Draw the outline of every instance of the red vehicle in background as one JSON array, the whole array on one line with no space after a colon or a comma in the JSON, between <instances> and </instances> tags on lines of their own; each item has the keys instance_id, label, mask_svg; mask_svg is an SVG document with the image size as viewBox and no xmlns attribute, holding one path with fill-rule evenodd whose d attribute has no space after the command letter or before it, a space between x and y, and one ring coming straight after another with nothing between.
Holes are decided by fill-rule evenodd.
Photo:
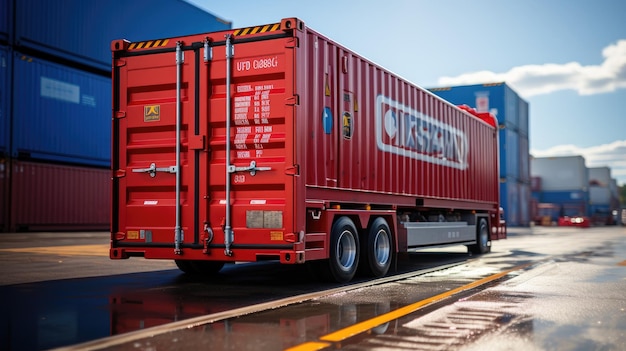
<instances>
[{"instance_id":1,"label":"red vehicle in background","mask_svg":"<svg viewBox=\"0 0 626 351\"><path fill-rule=\"evenodd\" d=\"M500 216L497 124L493 115L457 107L404 80L305 26L301 20L289 17L277 23L225 31L131 43L122 39L112 42L113 66L113 148L112 152L113 202L110 257L117 260L132 257L174 260L181 270L191 273L215 273L227 262L273 260L286 264L311 263L326 276L342 283L352 279L358 267L372 276L385 276L396 253L436 245L467 245L472 252L488 253L492 240L506 238L506 228Z\"/></svg>"}]
</instances>

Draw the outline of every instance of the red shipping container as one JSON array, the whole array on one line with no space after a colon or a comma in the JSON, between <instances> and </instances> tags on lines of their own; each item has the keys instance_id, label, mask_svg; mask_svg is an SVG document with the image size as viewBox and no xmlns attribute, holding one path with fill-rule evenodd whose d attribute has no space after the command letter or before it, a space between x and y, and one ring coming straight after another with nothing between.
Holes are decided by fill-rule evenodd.
<instances>
[{"instance_id":1,"label":"red shipping container","mask_svg":"<svg viewBox=\"0 0 626 351\"><path fill-rule=\"evenodd\" d=\"M104 169L21 161L13 159L11 169L11 194L10 227L11 231L74 230L108 230L110 225L110 170Z\"/></svg>"},{"instance_id":2,"label":"red shipping container","mask_svg":"<svg viewBox=\"0 0 626 351\"><path fill-rule=\"evenodd\" d=\"M287 264L331 257L334 243L331 227L334 223L344 224L349 232L367 232L376 222L395 237L385 237L383 246L399 250L436 244L475 243L478 222L488 221L492 240L498 238L499 187L497 130L481 116L473 115L400 78L312 30L296 19L285 19L276 24L170 39L134 43L113 41L113 185L112 258L126 258L133 255L155 258L220 261L278 259ZM420 223L447 220L456 224L422 235L442 226L430 223L427 229ZM347 249L357 252L351 240Z\"/></svg>"}]
</instances>

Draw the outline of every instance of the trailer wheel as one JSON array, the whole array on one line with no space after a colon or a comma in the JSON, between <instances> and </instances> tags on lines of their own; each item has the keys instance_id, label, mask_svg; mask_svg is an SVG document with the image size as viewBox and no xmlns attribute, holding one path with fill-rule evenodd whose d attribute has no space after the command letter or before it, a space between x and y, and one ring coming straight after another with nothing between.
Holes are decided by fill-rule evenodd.
<instances>
[{"instance_id":1,"label":"trailer wheel","mask_svg":"<svg viewBox=\"0 0 626 351\"><path fill-rule=\"evenodd\" d=\"M225 263L220 261L213 261L195 260L190 263L195 270L195 271L202 275L207 276L211 276L217 274L223 267Z\"/></svg>"},{"instance_id":2,"label":"trailer wheel","mask_svg":"<svg viewBox=\"0 0 626 351\"><path fill-rule=\"evenodd\" d=\"M386 275L391 265L392 253L392 247L391 232L385 218L379 217L369 226L367 237L363 244L362 252L364 252L366 256L366 260L362 262L362 267L368 275L376 277L381 277Z\"/></svg>"},{"instance_id":3,"label":"trailer wheel","mask_svg":"<svg viewBox=\"0 0 626 351\"><path fill-rule=\"evenodd\" d=\"M477 244L469 246L470 252L477 254L482 254L490 252L491 249L489 237L489 229L486 218L480 218L477 224L477 234L476 232L477 238Z\"/></svg>"},{"instance_id":4,"label":"trailer wheel","mask_svg":"<svg viewBox=\"0 0 626 351\"><path fill-rule=\"evenodd\" d=\"M183 272L187 274L193 274L195 273L194 269L191 265L189 260L175 260L175 263L178 268Z\"/></svg>"},{"instance_id":5,"label":"trailer wheel","mask_svg":"<svg viewBox=\"0 0 626 351\"><path fill-rule=\"evenodd\" d=\"M178 268L185 273L190 274L196 274L200 275L209 276L217 274L221 269L224 266L225 262L215 261L191 260L174 260Z\"/></svg>"},{"instance_id":6,"label":"trailer wheel","mask_svg":"<svg viewBox=\"0 0 626 351\"><path fill-rule=\"evenodd\" d=\"M330 253L328 263L329 273L334 280L340 283L344 283L349 281L355 276L359 261L359 241L356 228L352 221L347 217L340 217L333 225L331 231Z\"/></svg>"}]
</instances>

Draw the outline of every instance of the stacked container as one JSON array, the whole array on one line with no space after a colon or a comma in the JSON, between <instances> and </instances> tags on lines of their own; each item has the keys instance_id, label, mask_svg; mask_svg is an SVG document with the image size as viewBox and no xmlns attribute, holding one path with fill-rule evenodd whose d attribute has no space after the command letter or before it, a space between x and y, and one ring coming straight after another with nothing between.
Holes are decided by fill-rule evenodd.
<instances>
[{"instance_id":1,"label":"stacked container","mask_svg":"<svg viewBox=\"0 0 626 351\"><path fill-rule=\"evenodd\" d=\"M500 129L499 135L500 149L500 202L504 210L508 226L527 226L531 220L530 209L531 196L530 183L529 126L528 103L505 83L485 84L428 89L433 93L454 104L471 106L480 112L490 112L497 116Z\"/></svg>"},{"instance_id":2,"label":"stacked container","mask_svg":"<svg viewBox=\"0 0 626 351\"><path fill-rule=\"evenodd\" d=\"M615 224L616 220L613 210L617 210L619 208L615 203L615 192L610 189L615 180L611 178L611 171L609 167L596 167L588 169L589 187L589 215L591 218L593 223L598 225L605 224Z\"/></svg>"},{"instance_id":3,"label":"stacked container","mask_svg":"<svg viewBox=\"0 0 626 351\"><path fill-rule=\"evenodd\" d=\"M559 157L531 158L531 173L534 186L532 194L539 206L550 206L555 209L551 214L550 222L556 222L560 216L584 216L588 213L589 191L588 186L589 182L585 160L582 156L565 156ZM543 219L533 218L539 224Z\"/></svg>"},{"instance_id":4,"label":"stacked container","mask_svg":"<svg viewBox=\"0 0 626 351\"><path fill-rule=\"evenodd\" d=\"M229 29L232 25L182 0L126 1L121 7L108 2L76 0L0 0L0 228L4 231L91 229L109 230L110 212L111 108L111 41L123 38L131 40L159 38Z\"/></svg>"}]
</instances>

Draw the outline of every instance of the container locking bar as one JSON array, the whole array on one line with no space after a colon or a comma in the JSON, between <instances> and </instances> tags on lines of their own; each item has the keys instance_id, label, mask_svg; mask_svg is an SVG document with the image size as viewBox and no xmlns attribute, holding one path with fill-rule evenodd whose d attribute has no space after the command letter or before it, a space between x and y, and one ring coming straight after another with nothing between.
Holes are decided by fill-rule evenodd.
<instances>
[{"instance_id":1,"label":"container locking bar","mask_svg":"<svg viewBox=\"0 0 626 351\"><path fill-rule=\"evenodd\" d=\"M251 161L249 166L247 167L237 167L233 165L229 165L228 167L228 171L229 173L242 172L250 171L250 173L253 177L255 175L257 171L266 171L271 170L271 167L257 167L256 165L256 161Z\"/></svg>"},{"instance_id":2,"label":"container locking bar","mask_svg":"<svg viewBox=\"0 0 626 351\"><path fill-rule=\"evenodd\" d=\"M176 125L176 170L180 169L181 163L181 125L182 121L181 110L181 73L184 62L184 53L182 49L183 42L176 42ZM184 235L181 226L181 211L180 207L181 191L181 176L180 172L176 172L175 197L175 215L174 242L175 246L174 253L177 255L182 255L181 244Z\"/></svg>"},{"instance_id":3,"label":"container locking bar","mask_svg":"<svg viewBox=\"0 0 626 351\"><path fill-rule=\"evenodd\" d=\"M134 173L149 173L150 177L154 177L156 176L156 172L161 172L170 173L172 174L177 173L177 166L161 167L156 167L156 163L151 163L149 168L132 169L133 174Z\"/></svg>"},{"instance_id":4,"label":"container locking bar","mask_svg":"<svg viewBox=\"0 0 626 351\"><path fill-rule=\"evenodd\" d=\"M226 142L226 154L225 191L226 207L224 233L224 241L225 247L224 254L227 256L232 256L233 254L231 247L234 240L234 233L231 226L231 182L230 178L231 162L230 148L231 138L231 73L232 75L231 68L234 51L231 35L227 34L225 37L226 41L225 49L226 53Z\"/></svg>"}]
</instances>

